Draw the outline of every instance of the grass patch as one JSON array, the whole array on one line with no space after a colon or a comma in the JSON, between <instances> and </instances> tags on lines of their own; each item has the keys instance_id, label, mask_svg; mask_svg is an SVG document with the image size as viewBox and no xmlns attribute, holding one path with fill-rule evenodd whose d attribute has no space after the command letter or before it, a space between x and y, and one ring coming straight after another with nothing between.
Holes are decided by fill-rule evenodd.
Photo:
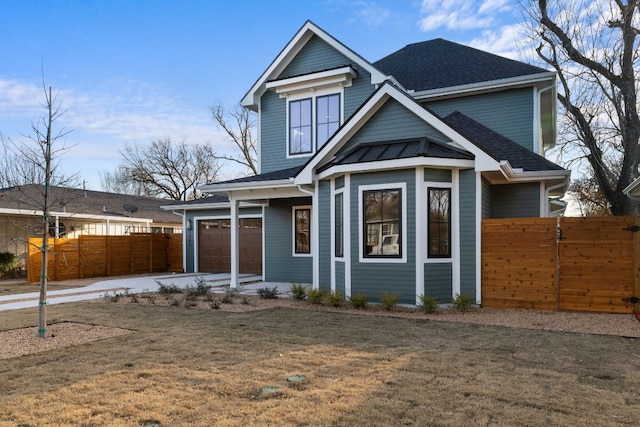
<instances>
[{"instance_id":1,"label":"grass patch","mask_svg":"<svg viewBox=\"0 0 640 427\"><path fill-rule=\"evenodd\" d=\"M640 357L636 357L638 340L614 337L475 325L464 323L408 319L285 308L239 313L218 310L115 303L100 300L49 307L50 321L69 321L135 330L127 335L0 361L0 426L33 425L89 425L94 426L141 425L147 420L157 420L161 425L204 426L272 425L275 419L281 425L429 425L448 426L471 425L570 425L593 426L635 425L640 402L635 391L640 377ZM38 317L35 309L0 312L2 330L34 326ZM286 379L296 374L307 376L304 385L292 387ZM277 386L282 391L272 398L260 392L266 386Z\"/></svg>"}]
</instances>

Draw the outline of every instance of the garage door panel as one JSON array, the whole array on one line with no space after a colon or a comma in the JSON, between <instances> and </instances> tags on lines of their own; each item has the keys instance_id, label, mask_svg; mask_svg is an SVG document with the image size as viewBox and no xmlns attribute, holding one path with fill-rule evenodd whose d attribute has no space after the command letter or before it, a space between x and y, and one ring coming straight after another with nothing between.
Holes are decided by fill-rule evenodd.
<instances>
[{"instance_id":1,"label":"garage door panel","mask_svg":"<svg viewBox=\"0 0 640 427\"><path fill-rule=\"evenodd\" d=\"M198 271L203 272L220 273L229 272L231 268L230 245L230 220L207 220L198 222ZM262 274L262 219L240 219L239 239L240 273L247 273Z\"/></svg>"}]
</instances>

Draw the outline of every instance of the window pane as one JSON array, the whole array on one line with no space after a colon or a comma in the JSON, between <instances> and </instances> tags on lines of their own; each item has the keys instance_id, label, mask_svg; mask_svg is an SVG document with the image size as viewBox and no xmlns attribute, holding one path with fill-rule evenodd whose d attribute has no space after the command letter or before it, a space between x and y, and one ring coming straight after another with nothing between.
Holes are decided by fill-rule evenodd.
<instances>
[{"instance_id":1,"label":"window pane","mask_svg":"<svg viewBox=\"0 0 640 427\"><path fill-rule=\"evenodd\" d=\"M311 130L311 99L306 99L302 100L289 102L289 148L290 154L298 154L311 152L311 143L312 139Z\"/></svg>"},{"instance_id":2,"label":"window pane","mask_svg":"<svg viewBox=\"0 0 640 427\"><path fill-rule=\"evenodd\" d=\"M366 191L363 198L364 202L364 218L366 237L365 247L363 248L365 256L378 257L396 257L401 256L401 246L402 238L400 216L401 218L400 203L400 190L377 190L373 191Z\"/></svg>"},{"instance_id":3,"label":"window pane","mask_svg":"<svg viewBox=\"0 0 640 427\"><path fill-rule=\"evenodd\" d=\"M302 254L306 254L310 253L310 245L309 241L310 233L310 209L295 209L295 253Z\"/></svg>"},{"instance_id":4,"label":"window pane","mask_svg":"<svg viewBox=\"0 0 640 427\"><path fill-rule=\"evenodd\" d=\"M334 218L335 226L335 257L342 257L344 248L343 247L343 193L339 193L335 195L335 220Z\"/></svg>"},{"instance_id":5,"label":"window pane","mask_svg":"<svg viewBox=\"0 0 640 427\"><path fill-rule=\"evenodd\" d=\"M340 96L339 94L317 97L316 108L317 138L317 146L320 147L333 135L338 128L340 123L340 117L339 113L340 109Z\"/></svg>"},{"instance_id":6,"label":"window pane","mask_svg":"<svg viewBox=\"0 0 640 427\"><path fill-rule=\"evenodd\" d=\"M428 239L428 255L431 257L451 257L450 239L451 235L451 220L450 216L451 204L451 190L447 189L429 188Z\"/></svg>"}]
</instances>

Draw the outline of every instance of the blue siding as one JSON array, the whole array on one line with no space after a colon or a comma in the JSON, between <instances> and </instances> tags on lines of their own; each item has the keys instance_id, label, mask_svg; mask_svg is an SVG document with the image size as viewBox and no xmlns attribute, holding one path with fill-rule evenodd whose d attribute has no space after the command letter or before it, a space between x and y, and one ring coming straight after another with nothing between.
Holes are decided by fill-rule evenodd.
<instances>
[{"instance_id":1,"label":"blue siding","mask_svg":"<svg viewBox=\"0 0 640 427\"><path fill-rule=\"evenodd\" d=\"M482 219L487 219L492 217L492 187L490 183L486 180L482 178Z\"/></svg>"},{"instance_id":2,"label":"blue siding","mask_svg":"<svg viewBox=\"0 0 640 427\"><path fill-rule=\"evenodd\" d=\"M452 171L449 169L439 169L425 168L424 173L425 176L424 181L427 182L441 182L452 183Z\"/></svg>"},{"instance_id":3,"label":"blue siding","mask_svg":"<svg viewBox=\"0 0 640 427\"><path fill-rule=\"evenodd\" d=\"M452 266L451 262L446 262L442 263L425 263L424 268L424 276L425 286L424 295L436 299L440 303L450 303L452 298Z\"/></svg>"},{"instance_id":4,"label":"blue siding","mask_svg":"<svg viewBox=\"0 0 640 427\"><path fill-rule=\"evenodd\" d=\"M296 199L271 199L268 207L266 207L263 222L265 237L265 261L264 272L266 281L301 283L312 283L312 256L293 256L292 237L293 220L292 215L292 206L311 205L311 198L298 198Z\"/></svg>"},{"instance_id":5,"label":"blue siding","mask_svg":"<svg viewBox=\"0 0 640 427\"><path fill-rule=\"evenodd\" d=\"M340 294L344 297L346 296L345 287L345 262L341 261L335 261L336 283L336 291L340 292Z\"/></svg>"},{"instance_id":6,"label":"blue siding","mask_svg":"<svg viewBox=\"0 0 640 427\"><path fill-rule=\"evenodd\" d=\"M459 175L460 193L459 191L460 209L460 294L469 294L476 299L476 189L476 178L474 170L461 170Z\"/></svg>"},{"instance_id":7,"label":"blue siding","mask_svg":"<svg viewBox=\"0 0 640 427\"><path fill-rule=\"evenodd\" d=\"M368 295L371 301L379 301L380 296L386 291L393 294L398 294L400 303L415 304L416 281L415 272L415 246L416 242L415 229L415 170L406 170L375 173L355 174L351 176L351 198L350 202L351 234L351 295L362 293ZM360 221L358 210L360 195L358 189L358 185L397 183L406 182L406 192L401 196L407 200L406 224L402 224L404 236L407 241L406 263L387 263L383 261L362 263L359 262L360 248L359 233Z\"/></svg>"},{"instance_id":8,"label":"blue siding","mask_svg":"<svg viewBox=\"0 0 640 427\"><path fill-rule=\"evenodd\" d=\"M333 250L331 246L331 202L331 188L330 181L325 181L319 182L319 197L317 209L318 209L319 223L319 284L326 284L330 289L331 279L331 256Z\"/></svg>"},{"instance_id":9,"label":"blue siding","mask_svg":"<svg viewBox=\"0 0 640 427\"><path fill-rule=\"evenodd\" d=\"M351 86L344 88L343 97L344 108L342 122L346 121L375 89L370 83L371 78L369 73L352 63L344 56L332 48L318 37L313 36L309 41L279 76L279 78L284 78L316 72L338 67L350 65L356 70L357 75L353 80ZM260 116L260 171L265 173L288 168L304 164L311 156L287 158L286 99L282 99L274 92L269 90L261 97Z\"/></svg>"},{"instance_id":10,"label":"blue siding","mask_svg":"<svg viewBox=\"0 0 640 427\"><path fill-rule=\"evenodd\" d=\"M280 79L307 74L314 72L350 65L350 60L341 54L320 38L314 35L309 40L305 45L285 68L277 78Z\"/></svg>"},{"instance_id":11,"label":"blue siding","mask_svg":"<svg viewBox=\"0 0 640 427\"><path fill-rule=\"evenodd\" d=\"M533 150L533 119L534 97L532 87L487 94L430 102L425 104L443 118L454 111L458 111L508 138L530 150Z\"/></svg>"},{"instance_id":12,"label":"blue siding","mask_svg":"<svg viewBox=\"0 0 640 427\"><path fill-rule=\"evenodd\" d=\"M540 217L540 185L536 183L521 184L497 185L491 187L491 218Z\"/></svg>"},{"instance_id":13,"label":"blue siding","mask_svg":"<svg viewBox=\"0 0 640 427\"><path fill-rule=\"evenodd\" d=\"M407 138L420 137L427 135L443 139L448 139L430 125L407 109L395 100L388 100L377 112L351 139L346 145L343 150L363 142L388 141Z\"/></svg>"}]
</instances>

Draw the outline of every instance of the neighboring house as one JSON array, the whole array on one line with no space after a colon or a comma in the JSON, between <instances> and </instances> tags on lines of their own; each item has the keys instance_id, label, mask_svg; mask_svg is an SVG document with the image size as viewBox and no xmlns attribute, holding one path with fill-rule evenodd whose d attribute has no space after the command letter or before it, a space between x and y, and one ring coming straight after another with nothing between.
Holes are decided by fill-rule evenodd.
<instances>
[{"instance_id":1,"label":"neighboring house","mask_svg":"<svg viewBox=\"0 0 640 427\"><path fill-rule=\"evenodd\" d=\"M51 237L75 238L81 235L126 235L132 232L182 232L182 221L180 217L159 208L169 202L164 199L160 199L52 186L50 196L50 210L49 233ZM8 251L20 256L27 252L27 239L31 237L40 237L42 233L44 186L38 185L27 185L0 189L0 252Z\"/></svg>"},{"instance_id":2,"label":"neighboring house","mask_svg":"<svg viewBox=\"0 0 640 427\"><path fill-rule=\"evenodd\" d=\"M571 173L542 157L545 150L556 143L556 73L440 39L409 45L372 64L308 20L246 93L241 105L258 113L260 175L204 185L198 188L213 197L172 207L184 215L185 266L187 271L211 271L212 258L221 257L227 261L219 267L231 272L233 287L240 272L247 271L242 259L260 253L264 281L310 283L315 287L348 296L364 293L375 302L384 291L399 295L401 303L415 304L423 294L448 303L453 295L465 293L481 302L481 219L490 218L552 216L551 201L563 196ZM261 230L261 242L243 235L248 230ZM213 235L226 239L219 249L210 248Z\"/></svg>"}]
</instances>

